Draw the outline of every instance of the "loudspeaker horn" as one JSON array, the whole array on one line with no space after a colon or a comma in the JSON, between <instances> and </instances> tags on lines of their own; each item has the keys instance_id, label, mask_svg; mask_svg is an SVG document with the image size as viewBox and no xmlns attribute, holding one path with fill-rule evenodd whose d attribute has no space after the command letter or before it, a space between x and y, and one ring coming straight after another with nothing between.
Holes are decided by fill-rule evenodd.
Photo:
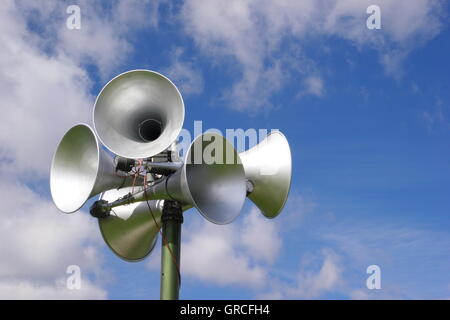
<instances>
[{"instance_id":1,"label":"loudspeaker horn","mask_svg":"<svg viewBox=\"0 0 450 320\"><path fill-rule=\"evenodd\" d=\"M121 74L110 81L101 91L96 100L93 113L94 128L101 142L112 152L123 157L137 159L151 157L167 149L178 136L182 128L184 117L184 102L178 89L168 78L156 72L147 70L133 70Z\"/></svg>"},{"instance_id":2,"label":"loudspeaker horn","mask_svg":"<svg viewBox=\"0 0 450 320\"><path fill-rule=\"evenodd\" d=\"M285 136L279 131L271 131L264 140L252 148L239 154L244 168L246 177L249 181L248 192L248 196L267 218L273 218L277 216L284 206L287 199L291 183L291 154L289 144Z\"/></svg>"},{"instance_id":3,"label":"loudspeaker horn","mask_svg":"<svg viewBox=\"0 0 450 320\"><path fill-rule=\"evenodd\" d=\"M147 187L147 189L106 204L98 203L99 207L94 208L97 213L107 212L116 207L125 204L148 200L163 199L179 201L183 206L194 206L209 221L218 224L227 224L233 221L239 214L243 206L246 195L246 181L244 169L238 154L232 145L221 135L214 133L206 133L195 139L188 149L183 166L179 170L151 186Z\"/></svg>"},{"instance_id":4,"label":"loudspeaker horn","mask_svg":"<svg viewBox=\"0 0 450 320\"><path fill-rule=\"evenodd\" d=\"M183 168L168 178L167 185L167 190L171 198L195 206L200 213L209 221L218 224L227 224L232 222L240 213L245 201L246 193L246 185L244 168L238 154L233 146L222 136L216 133L205 133L194 140L188 150Z\"/></svg>"},{"instance_id":5,"label":"loudspeaker horn","mask_svg":"<svg viewBox=\"0 0 450 320\"><path fill-rule=\"evenodd\" d=\"M50 187L53 200L58 209L66 213L71 213L76 211L81 208L88 199L104 191L132 185L133 181L133 177L121 177L116 174L114 161L105 151L101 149L93 130L87 124L78 124L67 131L60 142L57 148L52 161L50 177ZM137 179L136 183L142 183L142 179Z\"/></svg>"},{"instance_id":6,"label":"loudspeaker horn","mask_svg":"<svg viewBox=\"0 0 450 320\"><path fill-rule=\"evenodd\" d=\"M119 206L114 208L109 216L105 218L98 219L99 227L104 241L113 252L122 259L131 262L142 260L152 252L158 238L159 231L162 226L161 218L164 202L164 200L149 200L147 205L147 201ZM129 187L116 190L110 190L101 194L99 200L113 201L130 193L134 189ZM183 211L189 210L192 206L183 206ZM142 190L142 186L138 188Z\"/></svg>"},{"instance_id":7,"label":"loudspeaker horn","mask_svg":"<svg viewBox=\"0 0 450 320\"><path fill-rule=\"evenodd\" d=\"M164 200L152 200L152 201L136 203L121 206L114 208L111 214L107 218L98 219L99 226L103 239L111 250L119 257L127 261L138 261L143 259L151 253L156 243L161 225L161 218ZM124 188L119 190L110 190L101 194L100 200L112 201L127 194L132 191L132 188ZM149 210L150 205L151 211Z\"/></svg>"}]
</instances>

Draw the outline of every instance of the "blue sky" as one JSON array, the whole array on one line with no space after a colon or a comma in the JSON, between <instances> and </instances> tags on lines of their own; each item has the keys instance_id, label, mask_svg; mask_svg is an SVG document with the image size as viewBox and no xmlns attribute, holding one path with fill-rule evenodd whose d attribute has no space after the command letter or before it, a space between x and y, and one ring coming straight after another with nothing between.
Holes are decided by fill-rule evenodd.
<instances>
[{"instance_id":1,"label":"blue sky","mask_svg":"<svg viewBox=\"0 0 450 320\"><path fill-rule=\"evenodd\" d=\"M0 38L6 47L0 55L0 92L4 114L0 138L0 170L3 207L0 243L12 243L0 248L4 261L0 262L0 298L16 298L157 299L159 295L159 247L141 263L122 262L102 243L97 226L86 210L70 216L59 213L52 203L48 188L49 161L59 140L67 129L79 122L90 123L94 98L110 78L129 69L146 68L166 74L180 89L186 106L185 128L192 131L194 121L202 119L204 128L280 129L289 140L293 164L292 187L286 207L276 220L266 220L248 200L239 218L229 226L216 226L206 221L193 209L186 213L183 226L181 298L190 299L357 299L402 298L448 299L450 295L450 196L450 83L448 5L445 1L346 1L324 0L320 1L228 1L152 1L2 1L0 8ZM82 266L84 288L78 292L68 291L64 286L66 266L73 264ZM81 30L67 30L65 9L72 3L81 6ZM380 5L382 30L368 30L366 24L368 4ZM367 266L380 265L382 289L370 290L366 288Z\"/></svg>"}]
</instances>

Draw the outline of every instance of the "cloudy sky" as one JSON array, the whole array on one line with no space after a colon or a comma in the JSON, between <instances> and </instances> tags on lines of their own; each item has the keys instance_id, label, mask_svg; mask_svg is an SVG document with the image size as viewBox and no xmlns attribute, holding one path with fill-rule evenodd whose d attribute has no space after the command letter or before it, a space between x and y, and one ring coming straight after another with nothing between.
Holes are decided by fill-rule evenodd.
<instances>
[{"instance_id":1,"label":"cloudy sky","mask_svg":"<svg viewBox=\"0 0 450 320\"><path fill-rule=\"evenodd\" d=\"M2 0L0 4L0 91L2 113L0 131L0 196L2 200L0 236L0 298L158 299L159 295L159 244L150 257L136 264L119 260L102 241L96 221L84 209L70 216L59 212L52 203L49 190L49 164L58 141L67 129L79 122L90 123L94 98L110 78L129 69L146 68L166 74L179 87L186 105L185 128L192 131L194 120L202 120L204 128L280 129L292 145L293 177L289 201L277 220L266 220L249 201L235 223L221 227L207 222L193 209L185 213L182 235L182 278L181 298L308 299L450 298L450 62L449 5L444 0L323 0L135 1L131 0L97 1ZM82 290L66 289L67 266L79 265L82 272ZM366 8L373 3L381 8L381 30L368 30ZM366 267L377 264L381 269L381 290L368 290ZM67 29L67 6L76 4L81 8L81 30Z\"/></svg>"}]
</instances>

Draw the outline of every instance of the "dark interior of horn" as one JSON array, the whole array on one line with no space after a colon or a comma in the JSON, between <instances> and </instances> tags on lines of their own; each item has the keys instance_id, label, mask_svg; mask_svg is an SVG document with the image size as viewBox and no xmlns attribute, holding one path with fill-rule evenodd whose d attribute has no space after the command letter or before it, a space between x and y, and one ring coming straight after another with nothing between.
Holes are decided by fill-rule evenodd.
<instances>
[{"instance_id":1,"label":"dark interior of horn","mask_svg":"<svg viewBox=\"0 0 450 320\"><path fill-rule=\"evenodd\" d=\"M154 142L164 135L165 125L167 123L167 119L163 112L151 112L145 111L147 112L135 112L131 113L124 117L122 122L119 127L122 135L135 142L139 144L146 144L150 142ZM151 110L154 107L145 107Z\"/></svg>"},{"instance_id":2,"label":"dark interior of horn","mask_svg":"<svg viewBox=\"0 0 450 320\"><path fill-rule=\"evenodd\" d=\"M141 139L146 142L150 142L154 141L159 138L161 134L163 129L162 124L162 122L156 119L146 119L139 124L138 128L138 132Z\"/></svg>"}]
</instances>

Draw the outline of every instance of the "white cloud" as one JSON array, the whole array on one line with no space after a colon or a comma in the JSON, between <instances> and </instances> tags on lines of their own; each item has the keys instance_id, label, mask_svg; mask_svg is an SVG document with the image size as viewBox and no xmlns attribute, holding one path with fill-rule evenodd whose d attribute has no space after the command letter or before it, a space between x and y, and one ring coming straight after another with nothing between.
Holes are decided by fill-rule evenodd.
<instances>
[{"instance_id":1,"label":"white cloud","mask_svg":"<svg viewBox=\"0 0 450 320\"><path fill-rule=\"evenodd\" d=\"M18 173L26 173L28 180L31 174L34 180L48 178L51 158L58 141L66 130L78 122L91 122L91 112L94 99L90 94L92 83L86 71L83 67L86 63L92 63L97 66L102 75L108 74L125 58L130 46L125 37L132 28L141 27L146 25L145 6L146 2L118 2L114 10L105 12L93 2L81 2L82 18L82 30L68 30L65 26L65 6L59 2L24 2L4 1L0 10L0 19L2 50L0 54L0 94L3 108L7 111L9 117L3 117L0 132L0 156L11 162L11 169ZM43 28L39 33L30 31L29 20ZM110 24L110 19L122 27Z\"/></svg>"},{"instance_id":2,"label":"white cloud","mask_svg":"<svg viewBox=\"0 0 450 320\"><path fill-rule=\"evenodd\" d=\"M47 198L49 168L54 149L65 131L78 122L90 122L93 98L90 93L92 82L85 68L88 64L97 69L101 77L109 75L130 54L129 32L151 24L145 12L149 1L116 1L110 9L103 8L99 2L79 1L82 12L82 29L70 31L66 28L66 4L58 1L17 1L5 0L0 7L0 39L2 46L0 53L0 92L3 114L0 129L0 191L2 199L0 242L5 245L0 246L0 297L5 299L16 298L59 298L103 298L107 296L103 283L104 267L99 248L101 241L96 221L81 213L65 215L57 211L51 200ZM82 289L69 291L65 288L66 268L72 264L81 266L82 276Z\"/></svg>"},{"instance_id":3,"label":"white cloud","mask_svg":"<svg viewBox=\"0 0 450 320\"><path fill-rule=\"evenodd\" d=\"M81 213L67 216L59 212L50 201L44 200L28 188L2 176L4 182L0 186L0 191L2 195L2 209L3 213L1 229L1 236L4 243L9 243L9 245L0 247L1 255L9 258L2 260L0 268L0 277L24 277L32 275L42 278L52 277L58 271L65 270L65 266L59 263L67 263L69 259L74 258L73 265L82 262L87 266L97 265L96 255L91 255L91 250L96 243L97 230L92 221L89 221L87 216ZM78 245L84 241L88 245L81 251Z\"/></svg>"},{"instance_id":4,"label":"white cloud","mask_svg":"<svg viewBox=\"0 0 450 320\"><path fill-rule=\"evenodd\" d=\"M389 44L405 44L411 41L415 43L414 46L420 44L420 40L427 41L438 33L441 27L440 12L444 1L426 0L396 1L397 0L381 0L376 3L381 9L381 25L383 32L378 32L366 29L366 22L368 16L366 13L366 8L374 3L369 0L355 0L343 1L330 0L323 1L326 5L325 12L328 12L324 21L324 29L326 33L338 35L342 38L358 42L360 44L365 44L370 43L382 46Z\"/></svg>"},{"instance_id":5,"label":"white cloud","mask_svg":"<svg viewBox=\"0 0 450 320\"><path fill-rule=\"evenodd\" d=\"M250 288L264 293L258 293L258 297L275 299L287 296L285 291L267 291L277 286L279 282L276 276L283 271L273 269L283 247L281 228L286 232L292 231L291 227L298 226L299 221L303 218L304 214L310 212L315 204L293 193L284 211L277 219L266 219L255 206L241 218L229 225L216 225L206 221L195 211L186 213L182 234L182 248L181 263L182 277L188 281L193 279L221 286L233 286ZM159 252L157 248L152 254L148 262L148 267L152 269L160 268Z\"/></svg>"},{"instance_id":6,"label":"white cloud","mask_svg":"<svg viewBox=\"0 0 450 320\"><path fill-rule=\"evenodd\" d=\"M53 285L47 284L42 285L27 281L0 281L0 298L6 300L60 300L73 299L78 300L83 299L94 300L106 298L106 292L98 287L89 282L83 281L80 290L68 290L65 284L65 279L58 279Z\"/></svg>"},{"instance_id":7,"label":"white cloud","mask_svg":"<svg viewBox=\"0 0 450 320\"><path fill-rule=\"evenodd\" d=\"M91 115L94 98L90 93L92 82L83 66L87 63L94 64L103 76L109 74L125 57L129 51L130 45L125 38L129 31L148 25L145 10L148 1L117 1L113 9L105 10L95 1L80 2L82 13L82 30L68 30L65 25L66 13L64 3L55 1L3 1L0 10L0 21L2 49L0 53L0 95L2 99L2 106L9 116L0 119L0 157L11 162L10 167L18 174L25 173L34 180L48 178L51 158L59 140L70 127L80 122L91 123ZM29 20L43 29L39 33L30 29Z\"/></svg>"},{"instance_id":8,"label":"white cloud","mask_svg":"<svg viewBox=\"0 0 450 320\"><path fill-rule=\"evenodd\" d=\"M305 88L301 95L306 95L306 94L318 96L322 96L324 93L324 86L322 78L321 78L317 76L308 76L304 81L304 86Z\"/></svg>"},{"instance_id":9,"label":"white cloud","mask_svg":"<svg viewBox=\"0 0 450 320\"><path fill-rule=\"evenodd\" d=\"M88 120L89 110L85 107L90 104L90 97L86 93L89 81L85 72L64 57L56 58L49 57L35 45L35 38L26 31L26 23L21 17L13 2L7 1L2 4L0 11L0 19L2 50L0 54L0 93L3 108L8 116L1 119L0 140L0 154L12 162L13 170L18 174L25 172L41 177L47 174L52 154L57 141L64 131L75 122Z\"/></svg>"},{"instance_id":10,"label":"white cloud","mask_svg":"<svg viewBox=\"0 0 450 320\"><path fill-rule=\"evenodd\" d=\"M242 220L229 225L215 225L198 216L188 218L192 220L188 225L183 225L183 237L181 263L182 277L188 279L197 279L205 282L223 286L229 285L253 288L264 288L267 284L269 265L273 263L281 246L281 238L278 231L278 226L271 220L264 218L260 212L254 209ZM159 268L158 252L154 252L148 264L151 269ZM186 215L198 214L194 212Z\"/></svg>"},{"instance_id":11,"label":"white cloud","mask_svg":"<svg viewBox=\"0 0 450 320\"><path fill-rule=\"evenodd\" d=\"M327 292L336 290L342 276L342 268L337 254L331 250L322 250L323 260L320 269L316 272L309 271L306 269L301 270L300 275L299 273L298 287L292 290L288 290L288 295L310 298L316 298Z\"/></svg>"},{"instance_id":12,"label":"white cloud","mask_svg":"<svg viewBox=\"0 0 450 320\"><path fill-rule=\"evenodd\" d=\"M258 33L254 20L256 16L250 1L230 1L226 2L216 1L201 2L193 1L186 1L182 10L182 18L185 24L187 34L191 35L199 47L212 56L231 56L241 65L241 79L231 87L226 96L230 101L232 107L239 110L247 108L256 102L261 106L266 105L268 96L278 88L281 76L280 67L275 61L269 69L264 67L263 60L266 50L262 50L265 45ZM258 98L254 99L257 91L259 93ZM269 77L271 82L266 82Z\"/></svg>"},{"instance_id":13,"label":"white cloud","mask_svg":"<svg viewBox=\"0 0 450 320\"><path fill-rule=\"evenodd\" d=\"M171 3L167 0L153 0L151 1L150 2L150 23L153 28L157 29L159 28L160 20L160 10L163 5L169 5L170 7Z\"/></svg>"},{"instance_id":14,"label":"white cloud","mask_svg":"<svg viewBox=\"0 0 450 320\"><path fill-rule=\"evenodd\" d=\"M147 26L150 22L145 12L149 1L117 1L111 9L102 8L98 2L84 1L79 2L82 12L82 30L67 30L65 23L67 17L65 4L57 1L7 1L2 2L0 10L0 21L2 49L0 53L0 96L2 96L2 105L9 117L2 117L0 129L0 157L10 162L10 170L20 174L26 174L28 179L38 180L47 178L52 155L57 144L65 131L78 122L91 122L91 112L94 98L90 93L92 82L84 67L88 63L97 67L102 76L109 74L121 62L125 59L130 47L127 37L131 30Z\"/></svg>"},{"instance_id":15,"label":"white cloud","mask_svg":"<svg viewBox=\"0 0 450 320\"><path fill-rule=\"evenodd\" d=\"M427 128L430 132L434 132L440 129L450 129L449 113L449 109L448 105L443 102L441 98L437 98L435 102L427 106L427 110L422 113L422 118ZM418 90L420 89L415 89Z\"/></svg>"},{"instance_id":16,"label":"white cloud","mask_svg":"<svg viewBox=\"0 0 450 320\"><path fill-rule=\"evenodd\" d=\"M273 269L273 279L269 287L261 291L257 298L273 299L324 298L328 294L335 294L352 299L440 299L448 296L447 279L449 255L450 237L444 232L428 230L405 226L402 220L401 225L375 219L356 224L354 217L335 219L327 213L309 215L307 219L302 219L302 224L288 231L285 227L295 225L292 219L296 210L290 207L277 222L283 225L284 242L300 250L305 247L305 240L310 249L299 258L300 266L299 272ZM366 272L368 265L380 265L382 290L368 290L365 282L369 276Z\"/></svg>"},{"instance_id":17,"label":"white cloud","mask_svg":"<svg viewBox=\"0 0 450 320\"><path fill-rule=\"evenodd\" d=\"M283 240L282 233L290 233L297 232L299 224L307 213L311 211L316 205L310 200L293 192L283 211L277 219L267 219L255 207L231 224L227 225L215 225L205 220L194 210L185 213L185 221L183 225L182 238L181 270L184 281L199 280L209 284L250 288L257 292L257 297L267 299L277 299L302 295L303 297L322 294L340 280L332 278L331 272L337 271L337 277L340 277L341 267L339 259L331 250L324 250L316 260L320 260L325 257L323 270L314 275L313 269L304 261L304 269L290 283L286 284L279 279L284 277L286 271L278 269L277 262L283 248ZM155 270L160 268L160 252L158 248L152 254L147 264L150 269ZM309 283L308 287L297 288L297 284L300 278L308 278Z\"/></svg>"},{"instance_id":18,"label":"white cloud","mask_svg":"<svg viewBox=\"0 0 450 320\"><path fill-rule=\"evenodd\" d=\"M341 293L351 298L358 299L364 298L373 299L441 299L449 293L445 280L450 266L448 248L450 244L450 237L445 232L433 231L405 226L403 220L400 225L376 221L361 223L356 223L352 220L335 223L323 224L323 219L319 218L315 227L309 226L314 230L311 236L325 246L331 247L334 251L339 253L340 261L343 268L343 277L346 282L336 289ZM366 273L367 266L377 264L381 269L382 290L367 290L366 285L366 279L370 275Z\"/></svg>"},{"instance_id":19,"label":"white cloud","mask_svg":"<svg viewBox=\"0 0 450 320\"><path fill-rule=\"evenodd\" d=\"M189 61L182 61L183 50L180 48L176 48L173 53L172 61L170 67L166 69L165 73L177 86L180 90L182 95L195 95L200 94L203 90L203 79L201 75L200 70L196 69L193 64Z\"/></svg>"},{"instance_id":20,"label":"white cloud","mask_svg":"<svg viewBox=\"0 0 450 320\"><path fill-rule=\"evenodd\" d=\"M279 283L274 286L278 289L268 294L278 298L291 299L308 299L319 298L328 293L333 292L339 292L344 282L343 273L343 266L341 262L341 257L336 254L331 248L324 248L317 254L305 254L300 261L301 265L300 270L291 283Z\"/></svg>"},{"instance_id":21,"label":"white cloud","mask_svg":"<svg viewBox=\"0 0 450 320\"><path fill-rule=\"evenodd\" d=\"M71 30L66 27L66 21L69 16L66 12L68 3L57 1L42 1L20 1L18 5L21 13L26 20L32 21L40 27L36 30L29 30L36 33L42 43L51 54L56 56L61 55L67 56L78 65L85 65L90 64L97 68L103 80L108 80L111 74L127 57L134 49L130 43L133 31L143 28L156 26L154 12L157 8L152 9L150 0L113 0L107 7L99 1L82 0L77 2L81 13L81 30Z\"/></svg>"},{"instance_id":22,"label":"white cloud","mask_svg":"<svg viewBox=\"0 0 450 320\"><path fill-rule=\"evenodd\" d=\"M204 281L215 283L221 285L237 285L255 287L263 286L266 278L266 270L260 266L251 264L249 257L239 248L239 233L232 226L222 227L214 225L205 221L203 225L200 229L193 232L189 230L188 240L183 244L182 267L182 273Z\"/></svg>"},{"instance_id":23,"label":"white cloud","mask_svg":"<svg viewBox=\"0 0 450 320\"><path fill-rule=\"evenodd\" d=\"M293 75L307 78L313 76L309 70L314 68L314 62L303 59L299 56L292 56L293 52L285 42L298 43L302 46L307 44L310 39L333 36L347 40L359 47L368 47L379 52L380 61L385 67L386 73L398 77L401 72L400 65L410 51L434 37L441 29L441 17L439 13L443 1L423 0L400 1L390 0L381 0L377 2L382 12L382 30L368 30L366 26L367 13L366 9L373 2L356 0L342 1L333 0L279 1L234 0L225 2L186 0L182 8L181 15L187 35L191 36L200 49L215 60L224 57L230 58L228 65L237 67L228 69L239 78L226 93L230 106L236 110L255 109L270 106L270 97L280 89L293 73L291 69L292 60L300 59L302 72ZM323 81L318 83L317 79L304 93L320 96L324 91Z\"/></svg>"},{"instance_id":24,"label":"white cloud","mask_svg":"<svg viewBox=\"0 0 450 320\"><path fill-rule=\"evenodd\" d=\"M109 9L97 2L86 0L79 3L82 11L83 23L81 29L76 31L55 25L55 29L58 35L58 49L77 61L83 61L83 63L92 63L97 66L100 73L104 80L108 80L115 69L126 60L127 56L134 50L128 39L132 37L132 32L142 28L150 27L153 24L149 4L150 0L119 0L114 2Z\"/></svg>"},{"instance_id":25,"label":"white cloud","mask_svg":"<svg viewBox=\"0 0 450 320\"><path fill-rule=\"evenodd\" d=\"M265 292L266 298L275 298L285 296L287 292L267 291L279 282L276 276L279 272L273 269L283 248L283 243L281 231L281 225L285 232L291 232L303 218L305 214L311 211L315 204L301 196L292 193L285 209L277 219L266 219L255 206L241 218L229 225L216 225L204 220L196 211L186 213L182 232L183 236L181 262L182 277L188 281L194 279L221 286L229 286L246 287ZM156 269L160 268L159 251L155 249L148 263L149 268ZM328 263L324 269L329 270ZM259 298L263 296L258 293ZM320 283L321 279L315 282Z\"/></svg>"},{"instance_id":26,"label":"white cloud","mask_svg":"<svg viewBox=\"0 0 450 320\"><path fill-rule=\"evenodd\" d=\"M254 208L245 218L242 225L242 230L240 230L242 239L241 242L251 257L256 261L261 261L272 264L278 255L282 245L282 241L278 231L279 225L274 220L264 219L258 209Z\"/></svg>"},{"instance_id":27,"label":"white cloud","mask_svg":"<svg viewBox=\"0 0 450 320\"><path fill-rule=\"evenodd\" d=\"M369 296L366 290L362 289L357 289L350 292L350 298L353 300L368 300L369 298Z\"/></svg>"},{"instance_id":28,"label":"white cloud","mask_svg":"<svg viewBox=\"0 0 450 320\"><path fill-rule=\"evenodd\" d=\"M312 196L305 194L307 193L301 194L295 190L291 189L287 200L284 208L280 215L276 217L275 222L283 227L283 232L290 232L296 230L301 226L306 216L307 217L313 212L317 205L315 201Z\"/></svg>"},{"instance_id":29,"label":"white cloud","mask_svg":"<svg viewBox=\"0 0 450 320\"><path fill-rule=\"evenodd\" d=\"M49 200L44 199L25 186L14 180L12 176L1 175L0 192L2 196L2 223L0 227L0 242L4 244L0 248L0 255L3 257L0 262L0 297L4 299L19 298L31 298L46 299L54 297L93 298L103 298L107 295L99 283L92 283L91 276L103 278L97 272L102 262L99 246L101 242L96 221L81 213L66 215L59 212ZM68 290L65 286L66 272L68 265L78 265L82 272L82 290Z\"/></svg>"}]
</instances>

